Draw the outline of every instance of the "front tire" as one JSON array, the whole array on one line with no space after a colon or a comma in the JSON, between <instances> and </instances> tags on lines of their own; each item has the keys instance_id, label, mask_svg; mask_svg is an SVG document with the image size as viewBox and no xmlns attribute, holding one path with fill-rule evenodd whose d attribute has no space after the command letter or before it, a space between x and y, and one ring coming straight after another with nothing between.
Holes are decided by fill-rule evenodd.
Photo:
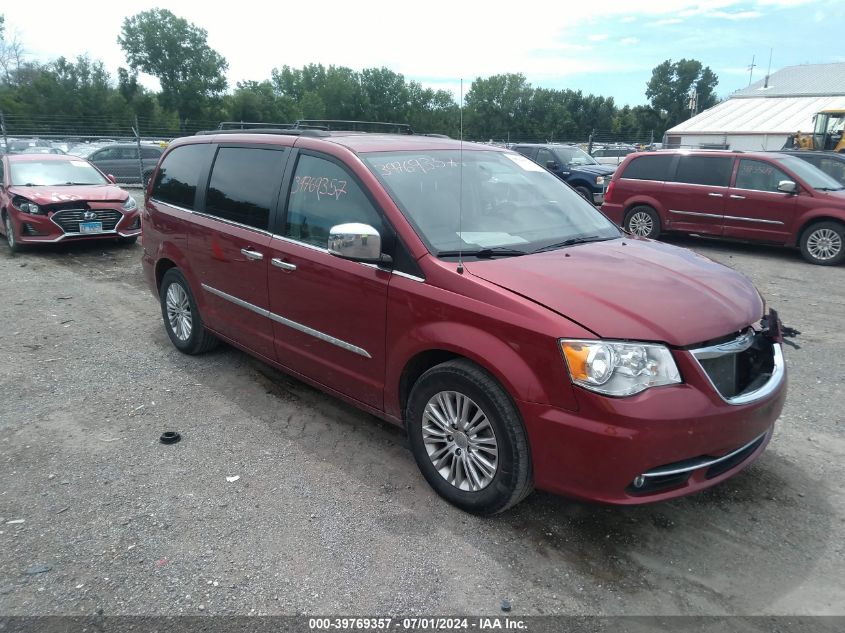
<instances>
[{"instance_id":1,"label":"front tire","mask_svg":"<svg viewBox=\"0 0 845 633\"><path fill-rule=\"evenodd\" d=\"M651 239L657 239L661 232L661 226L659 217L653 208L645 205L641 205L633 208L629 211L625 219L624 228L630 234Z\"/></svg>"},{"instance_id":2,"label":"front tire","mask_svg":"<svg viewBox=\"0 0 845 633\"><path fill-rule=\"evenodd\" d=\"M14 228L10 217L8 213L3 213L3 222L7 245L11 253L19 253L22 249L22 248L15 235Z\"/></svg>"},{"instance_id":3,"label":"front tire","mask_svg":"<svg viewBox=\"0 0 845 633\"><path fill-rule=\"evenodd\" d=\"M180 351L186 354L193 355L203 353L216 347L220 341L206 330L187 281L179 269L171 268L163 276L160 288L160 301L162 314L166 331L173 345Z\"/></svg>"},{"instance_id":4,"label":"front tire","mask_svg":"<svg viewBox=\"0 0 845 633\"><path fill-rule=\"evenodd\" d=\"M812 264L821 265L837 265L845 259L845 225L834 221L822 221L811 225L803 232L800 242L801 253L805 260Z\"/></svg>"},{"instance_id":5,"label":"front tire","mask_svg":"<svg viewBox=\"0 0 845 633\"><path fill-rule=\"evenodd\" d=\"M580 194L583 198L592 204L594 204L593 195L591 190L586 187L582 186L575 187L575 191Z\"/></svg>"},{"instance_id":6,"label":"front tire","mask_svg":"<svg viewBox=\"0 0 845 633\"><path fill-rule=\"evenodd\" d=\"M410 394L406 414L406 420L411 450L424 477L436 492L449 502L467 512L480 515L491 515L508 509L526 497L533 489L531 457L526 433L518 412L510 397L492 376L472 362L463 359L446 362L429 369L416 382Z\"/></svg>"}]
</instances>

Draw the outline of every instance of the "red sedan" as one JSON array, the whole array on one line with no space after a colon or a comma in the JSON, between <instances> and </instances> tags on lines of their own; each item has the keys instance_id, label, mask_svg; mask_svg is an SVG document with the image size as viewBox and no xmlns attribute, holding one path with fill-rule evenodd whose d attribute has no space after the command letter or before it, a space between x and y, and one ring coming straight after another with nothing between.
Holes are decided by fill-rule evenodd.
<instances>
[{"instance_id":1,"label":"red sedan","mask_svg":"<svg viewBox=\"0 0 845 633\"><path fill-rule=\"evenodd\" d=\"M84 159L61 155L4 155L0 161L0 230L13 253L26 245L85 239L116 238L123 243L134 243L141 232L140 219L136 202L126 191L118 187L105 175Z\"/></svg>"}]
</instances>

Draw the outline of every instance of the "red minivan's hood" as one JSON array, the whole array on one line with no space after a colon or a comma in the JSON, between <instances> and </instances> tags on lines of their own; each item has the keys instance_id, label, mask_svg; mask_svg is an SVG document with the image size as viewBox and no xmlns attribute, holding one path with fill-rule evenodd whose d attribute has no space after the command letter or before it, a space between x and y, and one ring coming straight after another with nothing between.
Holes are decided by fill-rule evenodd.
<instances>
[{"instance_id":1,"label":"red minivan's hood","mask_svg":"<svg viewBox=\"0 0 845 633\"><path fill-rule=\"evenodd\" d=\"M13 194L21 196L39 205L45 205L79 200L88 201L124 201L128 197L128 193L116 185L109 184L105 185L78 185L56 186L36 186L32 187L20 186L13 186L9 188Z\"/></svg>"},{"instance_id":2,"label":"red minivan's hood","mask_svg":"<svg viewBox=\"0 0 845 633\"><path fill-rule=\"evenodd\" d=\"M665 342L671 345L686 346L725 336L738 331L761 318L763 310L762 299L748 278L733 270L688 250L654 241L627 238L584 244L534 255L466 262L465 267L472 274L543 305L589 329L604 338Z\"/></svg>"}]
</instances>

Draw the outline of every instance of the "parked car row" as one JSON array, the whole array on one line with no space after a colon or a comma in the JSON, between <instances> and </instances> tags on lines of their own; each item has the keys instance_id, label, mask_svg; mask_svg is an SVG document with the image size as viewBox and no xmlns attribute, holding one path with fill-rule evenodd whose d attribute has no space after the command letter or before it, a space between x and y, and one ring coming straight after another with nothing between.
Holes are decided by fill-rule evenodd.
<instances>
[{"instance_id":1,"label":"parked car row","mask_svg":"<svg viewBox=\"0 0 845 633\"><path fill-rule=\"evenodd\" d=\"M622 232L591 204L611 172L574 146L517 146L518 152L442 138L283 129L273 134L215 132L174 141L157 164L142 213L144 272L173 345L186 354L199 354L223 340L294 376L406 429L411 451L425 479L445 499L468 512L491 514L515 505L535 487L569 496L621 505L671 499L712 486L741 471L764 451L784 402L787 386L780 322L745 276L686 250ZM641 156L656 157L662 165L646 165L661 185L676 178L678 154L638 155L618 184L633 180ZM564 169L588 179L581 195L561 180Z\"/></svg>"},{"instance_id":2,"label":"parked car row","mask_svg":"<svg viewBox=\"0 0 845 633\"><path fill-rule=\"evenodd\" d=\"M691 150L668 150L655 153L637 153L627 157L611 181L601 209L607 216L632 234L653 239L665 232L678 232L761 242L799 248L806 261L814 264L835 265L845 260L845 187L811 163L818 158L807 153L791 155L786 153Z\"/></svg>"}]
</instances>

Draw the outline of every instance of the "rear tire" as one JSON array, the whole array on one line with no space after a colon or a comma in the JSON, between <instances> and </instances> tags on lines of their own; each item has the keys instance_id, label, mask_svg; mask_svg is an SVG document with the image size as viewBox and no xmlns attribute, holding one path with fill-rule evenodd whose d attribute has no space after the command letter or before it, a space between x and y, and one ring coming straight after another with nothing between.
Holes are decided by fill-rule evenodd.
<instances>
[{"instance_id":1,"label":"rear tire","mask_svg":"<svg viewBox=\"0 0 845 633\"><path fill-rule=\"evenodd\" d=\"M533 489L531 457L527 436L518 411L507 393L491 375L468 360L460 359L446 362L429 369L415 383L409 397L406 414L406 421L412 453L425 479L442 498L467 512L480 515L490 515L504 511L524 499Z\"/></svg>"},{"instance_id":2,"label":"rear tire","mask_svg":"<svg viewBox=\"0 0 845 633\"><path fill-rule=\"evenodd\" d=\"M632 208L627 214L624 223L624 229L629 233L636 236L652 239L657 239L661 232L661 226L659 217L654 209L646 205L640 205Z\"/></svg>"},{"instance_id":3,"label":"rear tire","mask_svg":"<svg viewBox=\"0 0 845 633\"><path fill-rule=\"evenodd\" d=\"M811 225L801 234L800 246L802 255L806 261L812 264L830 266L840 264L845 258L845 225L834 221L822 221Z\"/></svg>"},{"instance_id":4,"label":"rear tire","mask_svg":"<svg viewBox=\"0 0 845 633\"><path fill-rule=\"evenodd\" d=\"M206 330L187 281L179 269L171 268L163 276L160 288L160 301L162 314L166 331L173 345L180 351L186 354L193 355L204 353L218 346L219 340Z\"/></svg>"}]
</instances>

